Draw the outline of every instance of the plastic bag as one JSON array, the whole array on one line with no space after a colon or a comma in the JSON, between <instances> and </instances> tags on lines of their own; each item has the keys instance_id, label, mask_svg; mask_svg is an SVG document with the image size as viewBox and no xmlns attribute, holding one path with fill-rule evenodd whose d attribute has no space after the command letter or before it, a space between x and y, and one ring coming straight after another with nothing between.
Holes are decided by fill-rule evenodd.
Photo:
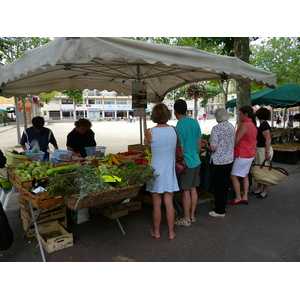
<instances>
[{"instance_id":1,"label":"plastic bag","mask_svg":"<svg viewBox=\"0 0 300 300\"><path fill-rule=\"evenodd\" d=\"M39 140L32 140L32 142L30 144L32 148L31 151L31 153L40 153L40 147L38 141Z\"/></svg>"},{"instance_id":2,"label":"plastic bag","mask_svg":"<svg viewBox=\"0 0 300 300\"><path fill-rule=\"evenodd\" d=\"M71 217L72 219L75 224L80 224L89 221L89 213L88 206L87 208L83 208L78 210L72 211L71 212Z\"/></svg>"}]
</instances>

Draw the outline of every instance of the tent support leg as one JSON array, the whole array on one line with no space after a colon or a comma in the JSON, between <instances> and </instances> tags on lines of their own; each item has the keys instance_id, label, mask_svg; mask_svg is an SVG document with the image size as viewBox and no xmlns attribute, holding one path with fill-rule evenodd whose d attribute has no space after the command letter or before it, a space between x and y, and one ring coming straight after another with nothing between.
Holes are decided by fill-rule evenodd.
<instances>
[{"instance_id":1,"label":"tent support leg","mask_svg":"<svg viewBox=\"0 0 300 300\"><path fill-rule=\"evenodd\" d=\"M121 224L117 216L116 215L115 210L114 210L112 205L110 203L109 205L111 210L118 224L120 229L124 236L125 234L125 233Z\"/></svg>"}]
</instances>

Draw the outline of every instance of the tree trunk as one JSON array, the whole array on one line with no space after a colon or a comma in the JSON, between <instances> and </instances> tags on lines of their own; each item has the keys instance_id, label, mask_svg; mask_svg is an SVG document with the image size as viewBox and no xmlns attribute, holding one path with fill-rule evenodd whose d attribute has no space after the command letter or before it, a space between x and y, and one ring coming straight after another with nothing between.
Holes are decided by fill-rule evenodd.
<instances>
[{"instance_id":1,"label":"tree trunk","mask_svg":"<svg viewBox=\"0 0 300 300\"><path fill-rule=\"evenodd\" d=\"M242 80L238 80L236 81L237 93L237 112L241 106L246 105L252 106L251 97L251 88L250 83L246 82ZM244 61L249 64L250 49L249 51L249 37L235 37L234 40L234 50L235 56Z\"/></svg>"}]
</instances>

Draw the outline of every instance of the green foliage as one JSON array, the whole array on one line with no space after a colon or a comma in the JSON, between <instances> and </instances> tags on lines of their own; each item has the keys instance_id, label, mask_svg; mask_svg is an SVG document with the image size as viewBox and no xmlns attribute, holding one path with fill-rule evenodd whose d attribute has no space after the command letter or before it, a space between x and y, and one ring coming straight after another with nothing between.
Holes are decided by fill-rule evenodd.
<instances>
[{"instance_id":1,"label":"green foliage","mask_svg":"<svg viewBox=\"0 0 300 300\"><path fill-rule=\"evenodd\" d=\"M47 104L53 100L58 94L58 92L56 91L54 91L50 93L44 93L44 92L39 94L38 96L40 99L40 101Z\"/></svg>"},{"instance_id":2,"label":"green foliage","mask_svg":"<svg viewBox=\"0 0 300 300\"><path fill-rule=\"evenodd\" d=\"M83 91L79 89L76 89L72 91L73 90L66 90L66 89L62 91L62 94L67 96L67 99L71 99L75 100L76 104L82 104L83 102Z\"/></svg>"},{"instance_id":3,"label":"green foliage","mask_svg":"<svg viewBox=\"0 0 300 300\"><path fill-rule=\"evenodd\" d=\"M299 54L300 46L299 38L289 37L273 37L262 41L254 45L250 45L251 52L250 61L251 64L262 69L276 74L277 80L277 85L281 85L287 83L300 84L300 63L299 65L300 58ZM266 88L263 86L259 86L252 84L252 92L259 90Z\"/></svg>"},{"instance_id":4,"label":"green foliage","mask_svg":"<svg viewBox=\"0 0 300 300\"><path fill-rule=\"evenodd\" d=\"M0 40L0 62L2 59L2 65L6 65L10 63L18 58L27 51L27 50L36 48L45 44L51 41L51 39L47 37L1 37Z\"/></svg>"},{"instance_id":5,"label":"green foliage","mask_svg":"<svg viewBox=\"0 0 300 300\"><path fill-rule=\"evenodd\" d=\"M7 112L0 112L0 124L7 124L9 121L10 120L8 116Z\"/></svg>"}]
</instances>

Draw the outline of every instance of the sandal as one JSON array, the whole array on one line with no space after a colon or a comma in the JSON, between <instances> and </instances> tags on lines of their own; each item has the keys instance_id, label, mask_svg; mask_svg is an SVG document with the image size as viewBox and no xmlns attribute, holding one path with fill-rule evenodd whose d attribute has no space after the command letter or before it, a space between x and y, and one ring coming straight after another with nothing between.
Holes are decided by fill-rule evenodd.
<instances>
[{"instance_id":1,"label":"sandal","mask_svg":"<svg viewBox=\"0 0 300 300\"><path fill-rule=\"evenodd\" d=\"M180 219L176 221L175 220L175 225L187 227L191 226L191 221L186 221L182 218Z\"/></svg>"}]
</instances>

